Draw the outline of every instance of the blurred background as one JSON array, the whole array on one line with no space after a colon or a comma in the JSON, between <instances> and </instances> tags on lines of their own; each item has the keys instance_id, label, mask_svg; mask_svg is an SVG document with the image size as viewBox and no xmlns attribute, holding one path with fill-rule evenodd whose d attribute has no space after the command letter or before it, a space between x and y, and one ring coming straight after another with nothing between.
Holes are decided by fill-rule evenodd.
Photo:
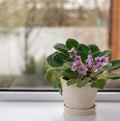
<instances>
[{"instance_id":1,"label":"blurred background","mask_svg":"<svg viewBox=\"0 0 120 121\"><path fill-rule=\"evenodd\" d=\"M87 44L94 43L99 45L102 50L110 48L114 49L113 50L113 55L110 59L115 59L120 57L119 50L118 51L119 45L115 45L120 40L114 38L120 35L116 33L118 29L116 29L117 25L113 25L117 23L115 21L112 25L112 17L116 18L117 15L113 16L112 8L114 8L112 0L0 0L0 89L22 89L26 90L28 89L35 90L37 89L42 90L51 89L51 85L47 84L44 79L44 75L46 71L45 66L45 60L48 55L53 52L53 45L58 42L63 43L65 42L67 38L73 38L78 40L79 42ZM106 88L112 89L116 89L116 87L110 85ZM117 85L119 90L120 84L117 84ZM117 53L115 52L117 48ZM116 12L116 8L114 11Z\"/></svg>"}]
</instances>

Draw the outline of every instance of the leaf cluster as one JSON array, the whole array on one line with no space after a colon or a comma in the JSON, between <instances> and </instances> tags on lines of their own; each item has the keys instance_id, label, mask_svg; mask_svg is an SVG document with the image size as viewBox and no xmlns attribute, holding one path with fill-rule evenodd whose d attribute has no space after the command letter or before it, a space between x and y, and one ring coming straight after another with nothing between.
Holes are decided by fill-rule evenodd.
<instances>
[{"instance_id":1,"label":"leaf cluster","mask_svg":"<svg viewBox=\"0 0 120 121\"><path fill-rule=\"evenodd\" d=\"M95 71L89 71L87 75L84 76L79 74L76 70L74 73L71 69L73 59L70 58L68 52L70 49L74 47L77 53L77 55L81 56L81 60L84 64L89 54L92 55L94 61L96 57L101 57L103 56L108 57L110 56L112 52L110 49L102 51L101 52L98 46L94 44L86 45L82 43L79 43L77 40L73 39L67 39L65 44L61 43L58 43L54 45L54 48L56 51L47 57L47 62L50 66L50 67L47 71L45 77L47 82L52 83L53 87L55 88L59 88L60 92L62 91L61 84L60 79L61 81L61 77L67 79L67 85L69 86L73 84L80 88L86 85L86 83L91 82L91 87L99 89L103 89L107 81L107 80L111 79L113 80L120 79L120 74L116 73L113 74L107 73L103 76L99 76L105 73L102 72L108 71L115 70L120 68L120 60L114 60L109 62L100 69Z\"/></svg>"}]
</instances>

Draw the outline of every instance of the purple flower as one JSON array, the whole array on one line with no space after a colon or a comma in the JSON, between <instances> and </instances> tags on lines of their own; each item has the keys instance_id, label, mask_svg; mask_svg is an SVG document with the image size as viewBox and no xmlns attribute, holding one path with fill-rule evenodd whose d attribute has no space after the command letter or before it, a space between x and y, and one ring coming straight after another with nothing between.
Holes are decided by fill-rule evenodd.
<instances>
[{"instance_id":1,"label":"purple flower","mask_svg":"<svg viewBox=\"0 0 120 121\"><path fill-rule=\"evenodd\" d=\"M101 63L101 57L96 57L95 60L95 62L99 63L100 61Z\"/></svg>"},{"instance_id":2,"label":"purple flower","mask_svg":"<svg viewBox=\"0 0 120 121\"><path fill-rule=\"evenodd\" d=\"M95 59L94 66L98 69L102 68L102 67L107 61L106 57L104 56L100 57L96 57Z\"/></svg>"},{"instance_id":3,"label":"purple flower","mask_svg":"<svg viewBox=\"0 0 120 121\"><path fill-rule=\"evenodd\" d=\"M74 58L74 62L78 64L81 60L81 57L79 56L77 56Z\"/></svg>"},{"instance_id":4,"label":"purple flower","mask_svg":"<svg viewBox=\"0 0 120 121\"><path fill-rule=\"evenodd\" d=\"M88 68L84 65L82 65L78 67L78 72L83 75L86 75L88 70Z\"/></svg>"},{"instance_id":5,"label":"purple flower","mask_svg":"<svg viewBox=\"0 0 120 121\"><path fill-rule=\"evenodd\" d=\"M104 56L102 56L101 59L101 63L106 63L107 61L106 57Z\"/></svg>"},{"instance_id":6,"label":"purple flower","mask_svg":"<svg viewBox=\"0 0 120 121\"><path fill-rule=\"evenodd\" d=\"M86 64L86 67L89 69L93 66L89 64Z\"/></svg>"},{"instance_id":7,"label":"purple flower","mask_svg":"<svg viewBox=\"0 0 120 121\"><path fill-rule=\"evenodd\" d=\"M73 72L77 70L77 63L73 63L71 70L73 71Z\"/></svg>"},{"instance_id":8,"label":"purple flower","mask_svg":"<svg viewBox=\"0 0 120 121\"><path fill-rule=\"evenodd\" d=\"M100 69L102 66L101 62L99 62L95 61L94 64L94 66L98 69Z\"/></svg>"},{"instance_id":9,"label":"purple flower","mask_svg":"<svg viewBox=\"0 0 120 121\"><path fill-rule=\"evenodd\" d=\"M92 55L88 55L88 57L86 61L87 65L85 65L89 68L91 68L93 64L93 59Z\"/></svg>"},{"instance_id":10,"label":"purple flower","mask_svg":"<svg viewBox=\"0 0 120 121\"><path fill-rule=\"evenodd\" d=\"M93 61L93 59L92 55L88 55L88 60Z\"/></svg>"},{"instance_id":11,"label":"purple flower","mask_svg":"<svg viewBox=\"0 0 120 121\"><path fill-rule=\"evenodd\" d=\"M74 47L72 48L70 48L72 49L68 51L70 59L71 58L72 58L78 55L77 54L77 53Z\"/></svg>"}]
</instances>

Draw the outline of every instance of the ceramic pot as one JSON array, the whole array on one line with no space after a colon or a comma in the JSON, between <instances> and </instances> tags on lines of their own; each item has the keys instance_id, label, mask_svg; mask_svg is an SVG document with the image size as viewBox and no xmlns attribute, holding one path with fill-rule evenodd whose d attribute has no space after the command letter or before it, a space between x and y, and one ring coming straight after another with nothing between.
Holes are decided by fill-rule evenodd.
<instances>
[{"instance_id":1,"label":"ceramic pot","mask_svg":"<svg viewBox=\"0 0 120 121\"><path fill-rule=\"evenodd\" d=\"M80 88L78 88L75 84L70 86L67 86L66 82L68 82L62 78L61 81L63 93L64 102L64 106L65 112L66 112L73 115L87 115L94 114L95 112L96 107L95 104L95 100L97 92L97 89L93 88L90 87L90 82L85 85L84 87Z\"/></svg>"}]
</instances>

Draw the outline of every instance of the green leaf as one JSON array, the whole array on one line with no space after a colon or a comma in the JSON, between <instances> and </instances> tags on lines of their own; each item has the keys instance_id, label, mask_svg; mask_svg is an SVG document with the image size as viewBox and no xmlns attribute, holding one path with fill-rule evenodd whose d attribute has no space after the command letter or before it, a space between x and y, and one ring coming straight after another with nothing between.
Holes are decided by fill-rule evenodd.
<instances>
[{"instance_id":1,"label":"green leaf","mask_svg":"<svg viewBox=\"0 0 120 121\"><path fill-rule=\"evenodd\" d=\"M84 77L86 78L83 79L78 81L80 82L77 83L77 87L81 87L80 88L84 86L85 86L85 84L89 82L90 80L91 82L91 78Z\"/></svg>"},{"instance_id":2,"label":"green leaf","mask_svg":"<svg viewBox=\"0 0 120 121\"><path fill-rule=\"evenodd\" d=\"M115 70L120 68L120 60L114 60L109 63L112 63L112 65L110 69L111 70Z\"/></svg>"},{"instance_id":3,"label":"green leaf","mask_svg":"<svg viewBox=\"0 0 120 121\"><path fill-rule=\"evenodd\" d=\"M59 51L64 53L68 53L68 50L65 45L61 43L58 43L54 45L54 48Z\"/></svg>"},{"instance_id":4,"label":"green leaf","mask_svg":"<svg viewBox=\"0 0 120 121\"><path fill-rule=\"evenodd\" d=\"M71 68L73 63L74 62L67 62L63 64L63 67L66 68Z\"/></svg>"},{"instance_id":5,"label":"green leaf","mask_svg":"<svg viewBox=\"0 0 120 121\"><path fill-rule=\"evenodd\" d=\"M81 59L84 64L86 60L88 55L87 54L80 51L77 51L77 53L80 57L81 55Z\"/></svg>"},{"instance_id":6,"label":"green leaf","mask_svg":"<svg viewBox=\"0 0 120 121\"><path fill-rule=\"evenodd\" d=\"M104 50L101 54L101 56L103 56L107 57L111 55L112 51L110 49L108 50Z\"/></svg>"},{"instance_id":7,"label":"green leaf","mask_svg":"<svg viewBox=\"0 0 120 121\"><path fill-rule=\"evenodd\" d=\"M75 49L78 45L79 44L76 40L72 39L68 39L66 42L66 46L69 50L70 49L74 47Z\"/></svg>"},{"instance_id":8,"label":"green leaf","mask_svg":"<svg viewBox=\"0 0 120 121\"><path fill-rule=\"evenodd\" d=\"M48 64L52 66L53 67L58 67L63 65L63 63L67 61L68 57L66 54L58 52L56 52L47 57L47 60Z\"/></svg>"},{"instance_id":9,"label":"green leaf","mask_svg":"<svg viewBox=\"0 0 120 121\"><path fill-rule=\"evenodd\" d=\"M61 74L57 71L53 69L48 69L45 75L45 78L48 83L53 83L51 82L55 83L55 81L58 82L60 81Z\"/></svg>"},{"instance_id":10,"label":"green leaf","mask_svg":"<svg viewBox=\"0 0 120 121\"><path fill-rule=\"evenodd\" d=\"M111 68L112 64L110 63L109 63L104 66L99 70L90 76L93 77L97 77L98 75Z\"/></svg>"},{"instance_id":11,"label":"green leaf","mask_svg":"<svg viewBox=\"0 0 120 121\"><path fill-rule=\"evenodd\" d=\"M97 51L93 53L92 54L93 58L104 56L107 57L111 55L112 51L110 50L103 50L105 51L100 52L102 51Z\"/></svg>"},{"instance_id":12,"label":"green leaf","mask_svg":"<svg viewBox=\"0 0 120 121\"><path fill-rule=\"evenodd\" d=\"M62 66L65 61L66 63L68 58L66 54L62 53L57 53L53 55L53 60L60 66Z\"/></svg>"},{"instance_id":13,"label":"green leaf","mask_svg":"<svg viewBox=\"0 0 120 121\"><path fill-rule=\"evenodd\" d=\"M64 77L73 78L78 76L80 74L76 71L74 72L69 68L65 69L64 69L62 73L62 74Z\"/></svg>"},{"instance_id":14,"label":"green leaf","mask_svg":"<svg viewBox=\"0 0 120 121\"><path fill-rule=\"evenodd\" d=\"M111 68L112 64L113 63L109 63L105 65L102 67L104 70L107 70Z\"/></svg>"},{"instance_id":15,"label":"green leaf","mask_svg":"<svg viewBox=\"0 0 120 121\"><path fill-rule=\"evenodd\" d=\"M89 54L90 50L90 48L84 44L79 44L76 49L78 51L80 51L84 53Z\"/></svg>"},{"instance_id":16,"label":"green leaf","mask_svg":"<svg viewBox=\"0 0 120 121\"><path fill-rule=\"evenodd\" d=\"M90 48L92 54L93 53L99 51L99 47L98 46L94 44L91 44L87 46Z\"/></svg>"},{"instance_id":17,"label":"green leaf","mask_svg":"<svg viewBox=\"0 0 120 121\"><path fill-rule=\"evenodd\" d=\"M53 60L53 56L58 52L56 52L52 54L47 57L47 62L50 66L55 67L60 66Z\"/></svg>"},{"instance_id":18,"label":"green leaf","mask_svg":"<svg viewBox=\"0 0 120 121\"><path fill-rule=\"evenodd\" d=\"M52 82L52 87L55 88L59 88L60 81L59 81L55 79L53 79Z\"/></svg>"},{"instance_id":19,"label":"green leaf","mask_svg":"<svg viewBox=\"0 0 120 121\"><path fill-rule=\"evenodd\" d=\"M102 70L99 70L90 76L92 77L96 77L105 71L103 70L105 69L100 69Z\"/></svg>"},{"instance_id":20,"label":"green leaf","mask_svg":"<svg viewBox=\"0 0 120 121\"><path fill-rule=\"evenodd\" d=\"M114 73L110 74L109 74L106 76L110 79L116 79L114 80L119 79L120 79L120 74Z\"/></svg>"},{"instance_id":21,"label":"green leaf","mask_svg":"<svg viewBox=\"0 0 120 121\"><path fill-rule=\"evenodd\" d=\"M99 57L103 54L102 53L101 51L97 51L93 53L92 54L93 59L94 58Z\"/></svg>"},{"instance_id":22,"label":"green leaf","mask_svg":"<svg viewBox=\"0 0 120 121\"><path fill-rule=\"evenodd\" d=\"M47 82L52 84L53 88L58 88L59 90L59 92L62 96L62 91L61 82L60 78L61 80L61 76L60 72L56 71L60 69L54 68L56 69L52 68L50 69L48 69L45 75L45 78Z\"/></svg>"},{"instance_id":23,"label":"green leaf","mask_svg":"<svg viewBox=\"0 0 120 121\"><path fill-rule=\"evenodd\" d=\"M59 92L61 96L63 91L61 86L59 86Z\"/></svg>"},{"instance_id":24,"label":"green leaf","mask_svg":"<svg viewBox=\"0 0 120 121\"><path fill-rule=\"evenodd\" d=\"M94 80L91 84L91 87L95 88L102 89L105 87L106 81L105 79L99 79L95 81Z\"/></svg>"},{"instance_id":25,"label":"green leaf","mask_svg":"<svg viewBox=\"0 0 120 121\"><path fill-rule=\"evenodd\" d=\"M70 79L72 80L68 80L67 83L68 86L72 85L78 82L80 80Z\"/></svg>"}]
</instances>

